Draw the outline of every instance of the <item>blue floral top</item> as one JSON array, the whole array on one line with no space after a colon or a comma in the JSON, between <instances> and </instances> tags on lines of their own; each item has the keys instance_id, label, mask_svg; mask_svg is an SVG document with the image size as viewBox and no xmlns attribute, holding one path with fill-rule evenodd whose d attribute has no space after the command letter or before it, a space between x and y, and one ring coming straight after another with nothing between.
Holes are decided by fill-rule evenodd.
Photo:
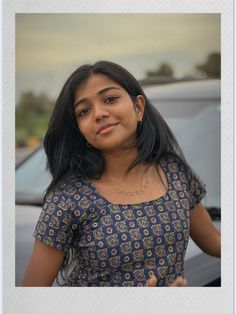
<instances>
[{"instance_id":1,"label":"blue floral top","mask_svg":"<svg viewBox=\"0 0 236 314\"><path fill-rule=\"evenodd\" d=\"M49 193L44 205L34 232L35 238L51 246L66 252L73 250L73 261L70 271L64 280L63 286L145 286L146 280L155 275L158 280L158 286L170 286L178 275L183 275L183 264L190 233L189 212L203 198L206 192L204 185L196 174L192 171L186 174L184 167L177 158L172 156L160 159L160 164L166 175L168 182L168 190L166 194L157 199L137 204L124 205L111 203L99 194L89 180L82 181L75 178L61 182L54 191Z\"/></svg>"}]
</instances>

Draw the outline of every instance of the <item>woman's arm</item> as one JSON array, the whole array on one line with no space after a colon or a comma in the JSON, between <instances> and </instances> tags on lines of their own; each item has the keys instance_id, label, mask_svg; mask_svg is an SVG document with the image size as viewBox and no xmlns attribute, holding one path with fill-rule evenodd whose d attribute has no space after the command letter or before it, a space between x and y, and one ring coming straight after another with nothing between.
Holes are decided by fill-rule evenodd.
<instances>
[{"instance_id":1,"label":"woman's arm","mask_svg":"<svg viewBox=\"0 0 236 314\"><path fill-rule=\"evenodd\" d=\"M43 243L43 242L36 240L34 246L33 252L26 271L23 282L22 286L52 286L53 282L57 275L64 260L65 252L59 250Z\"/></svg>"},{"instance_id":2,"label":"woman's arm","mask_svg":"<svg viewBox=\"0 0 236 314\"><path fill-rule=\"evenodd\" d=\"M221 236L220 232L214 225L209 214L204 206L200 203L194 207L190 212L190 235L194 242L206 253L213 256L220 257L221 255Z\"/></svg>"}]
</instances>

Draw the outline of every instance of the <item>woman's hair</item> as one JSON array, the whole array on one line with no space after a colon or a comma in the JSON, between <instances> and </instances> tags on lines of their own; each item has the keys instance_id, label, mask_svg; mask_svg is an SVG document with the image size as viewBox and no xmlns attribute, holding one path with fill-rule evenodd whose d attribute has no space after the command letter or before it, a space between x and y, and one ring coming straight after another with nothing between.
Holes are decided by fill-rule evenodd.
<instances>
[{"instance_id":1,"label":"woman's hair","mask_svg":"<svg viewBox=\"0 0 236 314\"><path fill-rule=\"evenodd\" d=\"M145 106L142 123L137 126L137 135L136 142L138 153L136 160L134 160L127 170L128 171L137 165L143 162L150 164L156 164L163 155L169 154L173 154L180 158L183 163L186 163L182 152L173 134L167 124L152 104L151 104L137 80L124 68L114 63L107 61L99 61L92 65L87 64L81 66L75 70L65 83L56 102L44 140L44 147L48 161L47 165L52 175L53 179L47 190L47 194L62 178L73 175L83 178L87 178L91 179L100 177L104 171L105 163L102 155L99 150L88 145L85 138L80 131L78 127L74 110L74 99L75 91L94 74L104 74L124 88L134 103L138 95L142 95L145 100Z\"/></svg>"}]
</instances>

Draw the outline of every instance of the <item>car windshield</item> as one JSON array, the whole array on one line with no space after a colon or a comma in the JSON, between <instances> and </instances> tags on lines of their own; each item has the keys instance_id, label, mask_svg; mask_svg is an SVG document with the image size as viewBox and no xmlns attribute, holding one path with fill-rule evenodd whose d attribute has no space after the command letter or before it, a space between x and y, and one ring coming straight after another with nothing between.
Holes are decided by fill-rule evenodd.
<instances>
[{"instance_id":1,"label":"car windshield","mask_svg":"<svg viewBox=\"0 0 236 314\"><path fill-rule=\"evenodd\" d=\"M46 172L46 156L43 149L40 148L22 163L16 170L16 178L15 182L16 186L16 203L21 204L29 204L42 205L42 196L45 191L51 180L51 176L47 170Z\"/></svg>"},{"instance_id":2,"label":"car windshield","mask_svg":"<svg viewBox=\"0 0 236 314\"><path fill-rule=\"evenodd\" d=\"M154 92L154 87L146 90L147 95L153 104L163 116L167 122L177 139L183 151L187 161L191 166L199 175L206 184L208 192L203 202L206 207L220 208L220 97L205 97L197 96L192 98L188 95L187 99L171 97L161 95L162 87L156 87L158 97ZM16 169L16 203L21 204L29 204L42 205L42 196L50 182L51 177L48 171L46 171L46 157L43 148L39 149ZM172 95L169 91L167 95Z\"/></svg>"}]
</instances>

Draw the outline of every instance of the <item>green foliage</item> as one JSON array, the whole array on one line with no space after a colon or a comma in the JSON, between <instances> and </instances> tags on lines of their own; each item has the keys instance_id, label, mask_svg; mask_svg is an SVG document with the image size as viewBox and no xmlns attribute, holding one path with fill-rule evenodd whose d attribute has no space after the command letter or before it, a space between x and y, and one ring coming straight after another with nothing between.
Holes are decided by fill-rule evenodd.
<instances>
[{"instance_id":1,"label":"green foliage","mask_svg":"<svg viewBox=\"0 0 236 314\"><path fill-rule=\"evenodd\" d=\"M219 53L212 53L210 54L209 54L205 63L196 66L197 71L199 72L201 76L208 78L221 78L221 54Z\"/></svg>"},{"instance_id":2,"label":"green foliage","mask_svg":"<svg viewBox=\"0 0 236 314\"><path fill-rule=\"evenodd\" d=\"M167 63L163 63L155 70L151 71L147 71L146 76L147 77L173 77L173 72L174 74L172 67Z\"/></svg>"},{"instance_id":3,"label":"green foliage","mask_svg":"<svg viewBox=\"0 0 236 314\"><path fill-rule=\"evenodd\" d=\"M46 131L54 104L54 102L48 98L48 96L44 94L36 95L32 91L26 92L22 94L19 102L16 107L16 145L20 146L24 145L29 137L38 139L42 139Z\"/></svg>"}]
</instances>

